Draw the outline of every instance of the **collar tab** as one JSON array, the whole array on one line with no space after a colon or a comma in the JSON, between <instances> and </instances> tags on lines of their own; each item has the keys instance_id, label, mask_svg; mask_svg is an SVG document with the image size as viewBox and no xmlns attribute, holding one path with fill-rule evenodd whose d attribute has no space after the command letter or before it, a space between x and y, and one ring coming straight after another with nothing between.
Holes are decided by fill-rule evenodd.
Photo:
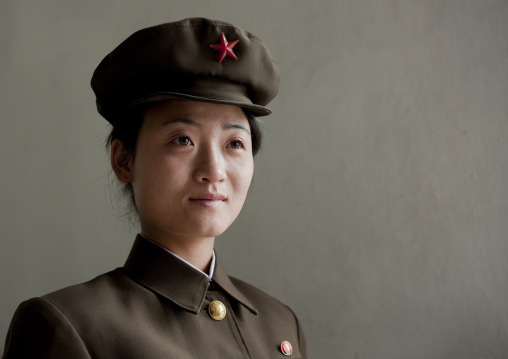
<instances>
[{"instance_id":1,"label":"collar tab","mask_svg":"<svg viewBox=\"0 0 508 359\"><path fill-rule=\"evenodd\" d=\"M147 288L168 299L185 310L197 314L201 311L209 287L210 277L187 264L174 255L158 245L138 234L124 267L127 273L135 280ZM245 307L254 314L259 313L256 309L242 292L233 284L216 257L215 267L212 279L222 290Z\"/></svg>"}]
</instances>

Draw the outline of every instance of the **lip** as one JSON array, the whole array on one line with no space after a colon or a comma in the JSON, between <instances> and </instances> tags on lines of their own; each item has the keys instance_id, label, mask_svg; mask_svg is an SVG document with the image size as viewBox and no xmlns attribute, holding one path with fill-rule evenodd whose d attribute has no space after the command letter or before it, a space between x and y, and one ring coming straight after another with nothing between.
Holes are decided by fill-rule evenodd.
<instances>
[{"instance_id":1,"label":"lip","mask_svg":"<svg viewBox=\"0 0 508 359\"><path fill-rule=\"evenodd\" d=\"M188 199L193 200L202 200L219 201L223 201L227 198L226 196L219 193L212 193L206 192L208 193L204 193L193 196Z\"/></svg>"},{"instance_id":2,"label":"lip","mask_svg":"<svg viewBox=\"0 0 508 359\"><path fill-rule=\"evenodd\" d=\"M203 193L190 197L189 199L191 202L199 205L203 207L211 208L215 208L222 204L227 198L227 197L219 193Z\"/></svg>"}]
</instances>

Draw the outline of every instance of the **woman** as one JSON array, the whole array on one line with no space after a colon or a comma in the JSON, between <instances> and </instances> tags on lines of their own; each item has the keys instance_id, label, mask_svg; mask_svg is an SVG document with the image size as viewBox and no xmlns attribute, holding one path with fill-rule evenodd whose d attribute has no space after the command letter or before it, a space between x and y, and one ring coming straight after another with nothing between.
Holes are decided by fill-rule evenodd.
<instances>
[{"instance_id":1,"label":"woman","mask_svg":"<svg viewBox=\"0 0 508 359\"><path fill-rule=\"evenodd\" d=\"M142 227L124 267L81 284L23 302L15 313L8 334L3 358L249 358L306 357L305 340L297 319L289 308L251 285L227 276L214 254L214 239L230 226L242 208L253 175L253 158L260 145L260 132L255 117L271 113L265 106L277 94L279 79L278 68L261 40L227 23L198 18L193 18L140 30L122 43L99 64L92 78L92 86L97 97L97 109L113 126L110 138L112 170L131 196Z\"/></svg>"}]
</instances>

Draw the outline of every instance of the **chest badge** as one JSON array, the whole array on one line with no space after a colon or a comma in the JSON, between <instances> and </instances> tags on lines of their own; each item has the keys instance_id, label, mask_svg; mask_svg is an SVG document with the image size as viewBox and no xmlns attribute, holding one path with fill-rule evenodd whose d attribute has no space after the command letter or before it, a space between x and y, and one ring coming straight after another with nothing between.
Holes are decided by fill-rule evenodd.
<instances>
[{"instance_id":1,"label":"chest badge","mask_svg":"<svg viewBox=\"0 0 508 359\"><path fill-rule=\"evenodd\" d=\"M208 308L208 311L211 318L218 321L223 319L226 315L226 309L225 305L221 302L217 300L211 302Z\"/></svg>"},{"instance_id":2,"label":"chest badge","mask_svg":"<svg viewBox=\"0 0 508 359\"><path fill-rule=\"evenodd\" d=\"M291 343L288 341L283 341L280 347L283 354L287 356L289 356L292 354L293 350Z\"/></svg>"}]
</instances>

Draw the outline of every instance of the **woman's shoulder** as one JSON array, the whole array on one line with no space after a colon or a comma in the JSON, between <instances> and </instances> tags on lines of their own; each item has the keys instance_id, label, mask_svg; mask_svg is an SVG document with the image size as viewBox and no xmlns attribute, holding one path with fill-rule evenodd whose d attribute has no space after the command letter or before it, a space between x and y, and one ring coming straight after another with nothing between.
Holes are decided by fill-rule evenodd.
<instances>
[{"instance_id":1,"label":"woman's shoulder","mask_svg":"<svg viewBox=\"0 0 508 359\"><path fill-rule=\"evenodd\" d=\"M93 329L100 314L96 309L105 298L114 294L122 281L122 276L117 270L101 275L87 282L67 287L39 297L35 297L21 302L13 316L6 339L4 358L50 358L57 357L90 359L82 334Z\"/></svg>"},{"instance_id":2,"label":"woman's shoulder","mask_svg":"<svg viewBox=\"0 0 508 359\"><path fill-rule=\"evenodd\" d=\"M82 302L85 300L100 300L107 297L110 297L115 294L129 289L132 285L131 284L132 280L125 275L121 268L116 269L100 275L88 281L70 286L45 294L41 298L56 305L72 302L76 299L78 299Z\"/></svg>"},{"instance_id":3,"label":"woman's shoulder","mask_svg":"<svg viewBox=\"0 0 508 359\"><path fill-rule=\"evenodd\" d=\"M91 328L97 323L112 315L112 308L124 307L122 304L132 291L139 290L137 285L120 268L100 275L86 282L69 286L38 297L32 298L22 302L17 308L12 321L13 325L21 322L25 328L29 322L34 328L43 327L55 327L55 323L68 325L78 331L84 328Z\"/></svg>"},{"instance_id":4,"label":"woman's shoulder","mask_svg":"<svg viewBox=\"0 0 508 359\"><path fill-rule=\"evenodd\" d=\"M244 294L254 305L259 304L263 304L263 306L267 306L267 305L276 307L280 309L283 308L287 308L287 306L279 300L262 290L255 286L233 276L229 276L230 279L234 286Z\"/></svg>"},{"instance_id":5,"label":"woman's shoulder","mask_svg":"<svg viewBox=\"0 0 508 359\"><path fill-rule=\"evenodd\" d=\"M27 322L27 317L39 318L40 322L50 323L61 320L72 323L85 323L89 322L92 323L101 317L108 315L107 310L125 301L125 297L131 292L139 289L127 275L120 268L100 275L86 282L69 286L46 294L39 297L35 297L22 302L18 307L15 314L14 319L21 317L25 318L20 322Z\"/></svg>"}]
</instances>

